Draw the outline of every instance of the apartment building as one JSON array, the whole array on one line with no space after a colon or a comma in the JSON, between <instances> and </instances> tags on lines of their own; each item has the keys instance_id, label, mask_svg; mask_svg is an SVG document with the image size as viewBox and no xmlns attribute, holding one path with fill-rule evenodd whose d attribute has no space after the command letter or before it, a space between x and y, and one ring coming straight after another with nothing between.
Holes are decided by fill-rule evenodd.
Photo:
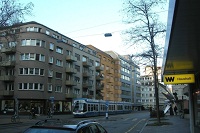
<instances>
[{"instance_id":1,"label":"apartment building","mask_svg":"<svg viewBox=\"0 0 200 133\"><path fill-rule=\"evenodd\" d=\"M120 55L113 51L106 51L106 53L110 55L115 61L116 67L119 69L116 69L116 72L118 73L117 71L119 71L121 75L120 79L119 79L121 83L121 85L119 89L121 90L121 94L120 96L122 101L131 102L133 101L132 88L132 77L133 79L132 74L132 68L130 62L129 64L129 60L124 57L125 56Z\"/></svg>"},{"instance_id":2,"label":"apartment building","mask_svg":"<svg viewBox=\"0 0 200 133\"><path fill-rule=\"evenodd\" d=\"M141 86L141 100L142 104L145 109L149 109L150 107L155 108L156 106L155 88L154 85L154 75L151 67L150 66L146 66L145 69L143 76L142 74L140 78ZM158 86L159 100L159 104L160 108L164 108L167 98L161 93L163 93L167 92L163 88ZM161 67L157 67L158 81L160 84L161 82Z\"/></svg>"},{"instance_id":3,"label":"apartment building","mask_svg":"<svg viewBox=\"0 0 200 133\"><path fill-rule=\"evenodd\" d=\"M29 22L25 23L22 23L0 30L0 109L1 113L14 113L14 110L22 114L28 113L33 106L36 109L38 114L46 114L48 108L53 108L56 113L71 113L72 109L72 104L73 98L82 98L80 97L94 98L98 97L99 93L96 85L99 83L99 79L97 78L96 73L100 73L100 59L95 51L80 43L63 35L56 31L36 22Z\"/></svg>"},{"instance_id":4,"label":"apartment building","mask_svg":"<svg viewBox=\"0 0 200 133\"><path fill-rule=\"evenodd\" d=\"M140 67L133 62L130 55L123 55L123 57L129 61L131 68L131 72L132 76L131 80L132 84L132 102L134 107L132 108L136 111L141 110L141 105L142 107L141 100L141 90L140 75Z\"/></svg>"},{"instance_id":5,"label":"apartment building","mask_svg":"<svg viewBox=\"0 0 200 133\"><path fill-rule=\"evenodd\" d=\"M101 83L103 86L101 92L103 96L103 100L118 101L122 101L121 96L120 98L121 92L121 88L120 90L121 84L121 80L120 82L121 75L120 71L121 67L120 68L119 60L113 59L110 55L91 45L86 45L90 48L96 51L97 51L97 55L99 56L100 60L100 64L103 69L103 71L101 71L100 75L104 77L102 81L101 79Z\"/></svg>"}]
</instances>

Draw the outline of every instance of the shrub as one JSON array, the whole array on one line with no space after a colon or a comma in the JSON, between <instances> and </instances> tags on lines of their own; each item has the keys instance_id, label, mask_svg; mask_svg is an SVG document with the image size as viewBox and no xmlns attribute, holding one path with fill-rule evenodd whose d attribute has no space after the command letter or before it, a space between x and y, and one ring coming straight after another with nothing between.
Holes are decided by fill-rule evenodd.
<instances>
[{"instance_id":1,"label":"shrub","mask_svg":"<svg viewBox=\"0 0 200 133\"><path fill-rule=\"evenodd\" d=\"M150 118L156 118L157 116L157 111L156 110L152 110L150 113ZM164 117L165 115L164 116L164 112L165 111L161 110L160 110L159 114L160 112L160 117Z\"/></svg>"}]
</instances>

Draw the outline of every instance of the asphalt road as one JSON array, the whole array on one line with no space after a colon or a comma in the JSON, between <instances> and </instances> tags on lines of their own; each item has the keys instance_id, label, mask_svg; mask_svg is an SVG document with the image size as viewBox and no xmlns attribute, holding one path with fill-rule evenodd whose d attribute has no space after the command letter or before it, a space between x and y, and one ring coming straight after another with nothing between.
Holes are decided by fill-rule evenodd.
<instances>
[{"instance_id":1,"label":"asphalt road","mask_svg":"<svg viewBox=\"0 0 200 133\"><path fill-rule=\"evenodd\" d=\"M141 111L142 112L134 112L129 114L111 115L108 116L108 118L107 120L105 116L96 117L82 118L73 118L73 116L71 115L60 115L54 116L54 118L58 118L62 120L65 123L69 123L67 122L74 123L75 123L85 119L94 119L100 123L101 123L104 128L109 132L107 133L138 133L141 131L149 117L149 112L145 112ZM36 119L32 120L30 120L18 123L12 123L0 125L0 133L20 133L35 123L40 120L45 119L45 117L41 116Z\"/></svg>"}]
</instances>

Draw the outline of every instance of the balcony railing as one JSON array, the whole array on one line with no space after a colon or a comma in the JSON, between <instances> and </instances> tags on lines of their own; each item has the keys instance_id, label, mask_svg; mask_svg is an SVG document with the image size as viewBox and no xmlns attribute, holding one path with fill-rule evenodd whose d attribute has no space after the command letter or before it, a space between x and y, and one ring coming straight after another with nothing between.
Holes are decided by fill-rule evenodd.
<instances>
[{"instance_id":1,"label":"balcony railing","mask_svg":"<svg viewBox=\"0 0 200 133\"><path fill-rule=\"evenodd\" d=\"M5 67L15 66L15 61L2 61L1 63L0 61L0 66Z\"/></svg>"},{"instance_id":2,"label":"balcony railing","mask_svg":"<svg viewBox=\"0 0 200 133\"><path fill-rule=\"evenodd\" d=\"M105 69L101 66L96 66L96 71L103 71Z\"/></svg>"},{"instance_id":3,"label":"balcony railing","mask_svg":"<svg viewBox=\"0 0 200 133\"><path fill-rule=\"evenodd\" d=\"M77 70L74 68L66 67L66 72L69 73L77 73Z\"/></svg>"},{"instance_id":4,"label":"balcony railing","mask_svg":"<svg viewBox=\"0 0 200 133\"><path fill-rule=\"evenodd\" d=\"M107 77L106 82L111 83L115 82L114 81L114 79L112 78L108 78Z\"/></svg>"},{"instance_id":5,"label":"balcony railing","mask_svg":"<svg viewBox=\"0 0 200 133\"><path fill-rule=\"evenodd\" d=\"M97 84L96 86L96 90L103 90L104 86L104 84L102 82L101 84Z\"/></svg>"},{"instance_id":6,"label":"balcony railing","mask_svg":"<svg viewBox=\"0 0 200 133\"><path fill-rule=\"evenodd\" d=\"M15 78L14 75L3 75L5 76L0 76L0 80L3 81L14 81Z\"/></svg>"},{"instance_id":7,"label":"balcony railing","mask_svg":"<svg viewBox=\"0 0 200 133\"><path fill-rule=\"evenodd\" d=\"M92 87L92 83L87 82L83 82L82 87L85 88Z\"/></svg>"},{"instance_id":8,"label":"balcony railing","mask_svg":"<svg viewBox=\"0 0 200 133\"><path fill-rule=\"evenodd\" d=\"M66 85L71 86L76 86L77 84L77 82L73 80L66 80Z\"/></svg>"},{"instance_id":9,"label":"balcony railing","mask_svg":"<svg viewBox=\"0 0 200 133\"><path fill-rule=\"evenodd\" d=\"M76 58L75 57L71 55L67 55L66 57L66 61L72 62L76 62Z\"/></svg>"},{"instance_id":10,"label":"balcony railing","mask_svg":"<svg viewBox=\"0 0 200 133\"><path fill-rule=\"evenodd\" d=\"M13 96L14 95L14 91L4 90L2 91L0 91L0 95L5 96Z\"/></svg>"},{"instance_id":11,"label":"balcony railing","mask_svg":"<svg viewBox=\"0 0 200 133\"><path fill-rule=\"evenodd\" d=\"M101 75L96 75L96 80L103 80L105 78Z\"/></svg>"},{"instance_id":12,"label":"balcony railing","mask_svg":"<svg viewBox=\"0 0 200 133\"><path fill-rule=\"evenodd\" d=\"M92 66L90 62L88 61L83 61L82 63L84 67L91 67Z\"/></svg>"},{"instance_id":13,"label":"balcony railing","mask_svg":"<svg viewBox=\"0 0 200 133\"><path fill-rule=\"evenodd\" d=\"M66 93L65 96L67 98L77 98L77 94L75 94L71 92L70 93Z\"/></svg>"},{"instance_id":14,"label":"balcony railing","mask_svg":"<svg viewBox=\"0 0 200 133\"><path fill-rule=\"evenodd\" d=\"M89 73L91 72L84 72L82 73L83 77L89 77L93 75Z\"/></svg>"},{"instance_id":15,"label":"balcony railing","mask_svg":"<svg viewBox=\"0 0 200 133\"><path fill-rule=\"evenodd\" d=\"M5 47L1 48L1 53L7 53L5 54L15 53L16 51L16 47Z\"/></svg>"}]
</instances>

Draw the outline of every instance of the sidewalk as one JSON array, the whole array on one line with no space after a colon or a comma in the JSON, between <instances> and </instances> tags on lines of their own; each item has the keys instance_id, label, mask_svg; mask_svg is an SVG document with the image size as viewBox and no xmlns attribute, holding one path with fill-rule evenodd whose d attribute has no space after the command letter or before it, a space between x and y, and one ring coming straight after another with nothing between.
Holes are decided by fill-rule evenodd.
<instances>
[{"instance_id":1,"label":"sidewalk","mask_svg":"<svg viewBox=\"0 0 200 133\"><path fill-rule=\"evenodd\" d=\"M141 133L190 133L190 128L189 119L181 119L180 116L173 116L167 115L163 118L161 118L161 122L166 122L171 124L167 125L155 126L150 125L155 122L156 122L157 118L150 118L149 120L144 127Z\"/></svg>"},{"instance_id":2,"label":"sidewalk","mask_svg":"<svg viewBox=\"0 0 200 133\"><path fill-rule=\"evenodd\" d=\"M29 119L29 116L27 115L20 115L20 122L23 123L34 123L40 121L38 120L42 120L47 119L47 116L45 115L41 115L37 117L39 118L33 119ZM0 115L0 125L4 125L14 123L12 122L11 121L11 116L13 115ZM54 115L53 118L57 118L62 119L63 117L63 115ZM72 117L72 115L65 115L65 118Z\"/></svg>"}]
</instances>

